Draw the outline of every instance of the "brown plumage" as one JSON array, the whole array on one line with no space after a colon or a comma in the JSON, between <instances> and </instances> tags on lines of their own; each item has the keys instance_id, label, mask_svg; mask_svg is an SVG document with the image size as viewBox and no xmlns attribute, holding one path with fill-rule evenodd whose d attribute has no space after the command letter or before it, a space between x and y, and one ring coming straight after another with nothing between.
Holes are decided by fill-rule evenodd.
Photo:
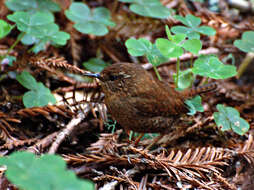
<instances>
[{"instance_id":1,"label":"brown plumage","mask_svg":"<svg viewBox=\"0 0 254 190\"><path fill-rule=\"evenodd\" d=\"M105 103L109 111L115 120L126 130L131 130L142 133L163 133L161 134L169 133L178 122L181 114L185 113L188 111L184 101L198 94L212 90L216 88L216 83L208 84L208 85L179 92L177 91L166 83L153 78L142 66L136 64L126 63L117 63L119 64L114 64L106 68L99 74L86 74L89 76L100 78L102 89L105 95Z\"/></svg>"}]
</instances>

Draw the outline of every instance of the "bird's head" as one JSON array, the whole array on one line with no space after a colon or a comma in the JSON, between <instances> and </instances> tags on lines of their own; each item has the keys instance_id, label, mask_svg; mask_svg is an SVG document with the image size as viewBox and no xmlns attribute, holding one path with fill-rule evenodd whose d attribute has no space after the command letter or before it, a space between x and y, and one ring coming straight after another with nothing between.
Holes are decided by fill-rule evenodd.
<instances>
[{"instance_id":1,"label":"bird's head","mask_svg":"<svg viewBox=\"0 0 254 190\"><path fill-rule=\"evenodd\" d=\"M109 66L104 69L101 73L97 73L93 74L94 73L88 73L84 74L85 76L97 78L101 81L102 88L104 93L108 91L112 92L113 93L119 91L128 91L128 89L135 85L140 79L148 74L146 70L142 68L142 66L136 64L130 63L117 63Z\"/></svg>"}]
</instances>

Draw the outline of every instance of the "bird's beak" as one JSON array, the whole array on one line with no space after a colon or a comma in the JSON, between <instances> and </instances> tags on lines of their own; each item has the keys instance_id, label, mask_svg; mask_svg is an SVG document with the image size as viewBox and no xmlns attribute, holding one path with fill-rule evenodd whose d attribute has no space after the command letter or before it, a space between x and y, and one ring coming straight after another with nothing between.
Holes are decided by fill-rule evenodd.
<instances>
[{"instance_id":1,"label":"bird's beak","mask_svg":"<svg viewBox=\"0 0 254 190\"><path fill-rule=\"evenodd\" d=\"M89 77L97 78L100 79L101 78L100 73L85 73L82 75Z\"/></svg>"}]
</instances>

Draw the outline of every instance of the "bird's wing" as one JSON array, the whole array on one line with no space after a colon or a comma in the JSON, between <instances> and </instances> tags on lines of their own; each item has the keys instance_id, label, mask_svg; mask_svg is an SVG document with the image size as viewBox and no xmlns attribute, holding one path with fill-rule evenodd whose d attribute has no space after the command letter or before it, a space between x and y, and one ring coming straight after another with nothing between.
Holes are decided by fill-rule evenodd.
<instances>
[{"instance_id":1,"label":"bird's wing","mask_svg":"<svg viewBox=\"0 0 254 190\"><path fill-rule=\"evenodd\" d=\"M178 95L180 94L174 91L170 92L171 91L159 90L154 89L152 90L151 90L140 93L138 97L133 97L130 103L134 104L133 105L136 109L137 114L141 115L154 117L155 116L168 116L177 115L183 113L187 111L184 101L185 100Z\"/></svg>"}]
</instances>

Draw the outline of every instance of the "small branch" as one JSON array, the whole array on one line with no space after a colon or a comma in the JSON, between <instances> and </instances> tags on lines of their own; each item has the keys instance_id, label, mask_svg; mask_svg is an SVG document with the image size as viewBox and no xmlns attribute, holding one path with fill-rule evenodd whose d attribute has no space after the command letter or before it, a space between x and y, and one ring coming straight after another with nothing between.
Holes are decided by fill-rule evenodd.
<instances>
[{"instance_id":1,"label":"small branch","mask_svg":"<svg viewBox=\"0 0 254 190\"><path fill-rule=\"evenodd\" d=\"M246 70L248 66L252 61L254 58L254 53L250 52L251 53L247 53L245 58L244 59L241 63L238 69L237 74L237 78L239 79Z\"/></svg>"},{"instance_id":2,"label":"small branch","mask_svg":"<svg viewBox=\"0 0 254 190\"><path fill-rule=\"evenodd\" d=\"M219 49L212 47L209 48L204 50L200 50L199 55L216 54L219 52ZM179 57L180 61L184 61L188 60L192 58L192 54L190 53L185 53L185 54ZM168 65L175 64L177 62L177 58L171 58L169 61L158 66L159 67L164 65ZM148 70L153 68L153 65L149 63L146 63L142 65L144 69ZM193 58L197 58L199 56L195 55L194 54Z\"/></svg>"},{"instance_id":3,"label":"small branch","mask_svg":"<svg viewBox=\"0 0 254 190\"><path fill-rule=\"evenodd\" d=\"M71 134L71 133L78 124L84 119L85 115L83 112L80 112L77 116L77 117L72 119L63 130L58 133L60 134L58 134L56 139L50 148L48 153L53 154L57 151L58 148L61 143L67 136Z\"/></svg>"}]
</instances>

